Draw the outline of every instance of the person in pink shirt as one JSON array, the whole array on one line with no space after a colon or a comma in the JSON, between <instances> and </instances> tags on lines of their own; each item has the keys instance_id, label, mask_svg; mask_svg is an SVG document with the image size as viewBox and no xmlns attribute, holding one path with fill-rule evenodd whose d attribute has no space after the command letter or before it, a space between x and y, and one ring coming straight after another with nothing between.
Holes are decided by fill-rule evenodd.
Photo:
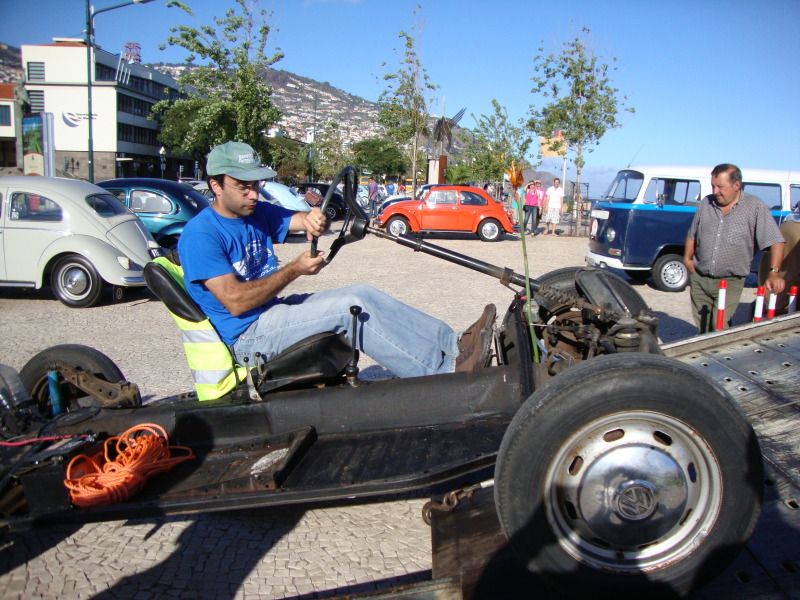
<instances>
[{"instance_id":1,"label":"person in pink shirt","mask_svg":"<svg viewBox=\"0 0 800 600\"><path fill-rule=\"evenodd\" d=\"M544 198L544 191L541 187L541 181L535 180L525 185L525 196L523 208L525 215L522 230L523 236L527 230L528 221L532 218L533 223L530 231L531 235L536 235L536 229L538 229L540 213Z\"/></svg>"}]
</instances>

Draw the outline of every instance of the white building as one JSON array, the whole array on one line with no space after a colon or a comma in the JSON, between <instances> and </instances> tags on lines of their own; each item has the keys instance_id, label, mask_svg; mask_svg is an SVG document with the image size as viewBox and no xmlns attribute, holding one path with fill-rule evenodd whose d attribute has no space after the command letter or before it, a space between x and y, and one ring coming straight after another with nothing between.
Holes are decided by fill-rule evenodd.
<instances>
[{"instance_id":1,"label":"white building","mask_svg":"<svg viewBox=\"0 0 800 600\"><path fill-rule=\"evenodd\" d=\"M94 181L126 176L161 177L162 169L157 138L159 122L147 119L151 108L158 100L179 97L175 80L157 71L95 47L93 52L92 113ZM88 156L89 142L86 43L79 39L55 38L52 44L22 46L21 52L27 90L32 112L51 112L54 116L55 165L58 171L65 171L78 177L88 179ZM168 153L164 172L165 178L178 179L180 166L187 175L195 169L192 161L181 157L172 157Z\"/></svg>"},{"instance_id":2,"label":"white building","mask_svg":"<svg viewBox=\"0 0 800 600\"><path fill-rule=\"evenodd\" d=\"M0 167L17 166L16 144L18 129L18 114L19 110L15 95L15 83L0 83Z\"/></svg>"}]
</instances>

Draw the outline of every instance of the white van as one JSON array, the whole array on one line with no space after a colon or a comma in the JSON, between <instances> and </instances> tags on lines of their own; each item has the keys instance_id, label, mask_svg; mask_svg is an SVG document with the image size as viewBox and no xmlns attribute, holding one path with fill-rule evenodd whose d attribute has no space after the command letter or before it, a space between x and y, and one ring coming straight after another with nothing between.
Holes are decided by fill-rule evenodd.
<instances>
[{"instance_id":1,"label":"white van","mask_svg":"<svg viewBox=\"0 0 800 600\"><path fill-rule=\"evenodd\" d=\"M591 212L590 240L585 259L592 266L622 269L633 279L646 279L652 275L654 286L663 291L680 292L688 283L688 272L683 263L685 238L700 200L711 193L711 172L714 167L663 166L634 166L619 171L611 185ZM744 190L765 202L779 224L800 201L800 172L750 169L742 169Z\"/></svg>"}]
</instances>

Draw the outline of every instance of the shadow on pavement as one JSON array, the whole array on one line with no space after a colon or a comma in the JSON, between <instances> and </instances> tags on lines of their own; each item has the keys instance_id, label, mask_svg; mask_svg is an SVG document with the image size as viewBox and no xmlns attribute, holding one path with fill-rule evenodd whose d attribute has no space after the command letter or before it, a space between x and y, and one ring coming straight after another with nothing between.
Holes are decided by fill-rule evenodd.
<instances>
[{"instance_id":1,"label":"shadow on pavement","mask_svg":"<svg viewBox=\"0 0 800 600\"><path fill-rule=\"evenodd\" d=\"M169 556L151 567L121 579L107 589L93 596L94 600L113 600L138 597L165 598L173 596L178 589L181 597L211 598L222 600L234 598L255 567L282 538L293 530L306 511L300 507L275 507L268 509L259 509L230 512L201 514L191 517L191 522L180 534ZM153 524L154 529L145 538L153 536L166 522L179 520L179 518L157 519ZM291 557L277 557L276 561L284 570ZM129 522L135 525L145 524L146 519ZM129 550L136 556L137 548L133 547Z\"/></svg>"}]
</instances>

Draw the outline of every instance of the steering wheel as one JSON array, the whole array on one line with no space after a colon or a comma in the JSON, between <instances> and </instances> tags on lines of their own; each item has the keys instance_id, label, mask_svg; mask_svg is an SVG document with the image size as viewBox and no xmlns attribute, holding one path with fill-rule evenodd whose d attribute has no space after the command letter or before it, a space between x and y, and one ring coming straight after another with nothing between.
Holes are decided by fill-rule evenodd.
<instances>
[{"instance_id":1,"label":"steering wheel","mask_svg":"<svg viewBox=\"0 0 800 600\"><path fill-rule=\"evenodd\" d=\"M345 219L338 237L332 243L327 256L324 260L325 264L329 264L342 246L362 239L366 234L366 229L369 223L369 218L357 201L358 184L356 170L353 166L345 166L335 176L326 193L320 208L324 216L331 198L339 183L343 183L343 192L346 208ZM318 237L311 241L311 253L313 257L317 254Z\"/></svg>"}]
</instances>

